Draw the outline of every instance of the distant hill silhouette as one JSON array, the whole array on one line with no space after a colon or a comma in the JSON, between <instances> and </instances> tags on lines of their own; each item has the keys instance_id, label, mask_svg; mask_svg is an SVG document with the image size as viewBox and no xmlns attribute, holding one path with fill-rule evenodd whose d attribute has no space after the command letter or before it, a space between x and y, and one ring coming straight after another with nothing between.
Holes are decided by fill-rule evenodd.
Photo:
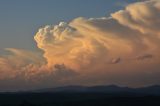
<instances>
[{"instance_id":1,"label":"distant hill silhouette","mask_svg":"<svg viewBox=\"0 0 160 106\"><path fill-rule=\"evenodd\" d=\"M101 86L93 86L89 87L81 86L68 86L53 88L49 88L36 90L23 92L16 92L0 93L0 106L160 106L160 86L158 85L146 87L139 88L135 88L121 87L115 85L103 86L105 85Z\"/></svg>"},{"instance_id":2,"label":"distant hill silhouette","mask_svg":"<svg viewBox=\"0 0 160 106\"><path fill-rule=\"evenodd\" d=\"M94 93L92 92L99 93L127 93L142 94L156 95L160 95L160 85L149 86L147 87L137 88L121 87L114 85L110 85L104 86L106 85L102 85L100 86L93 86L89 87L81 86L67 86L54 88L50 88L35 90L34 90L30 92L41 93L50 92L54 93L58 92L75 93Z\"/></svg>"}]
</instances>

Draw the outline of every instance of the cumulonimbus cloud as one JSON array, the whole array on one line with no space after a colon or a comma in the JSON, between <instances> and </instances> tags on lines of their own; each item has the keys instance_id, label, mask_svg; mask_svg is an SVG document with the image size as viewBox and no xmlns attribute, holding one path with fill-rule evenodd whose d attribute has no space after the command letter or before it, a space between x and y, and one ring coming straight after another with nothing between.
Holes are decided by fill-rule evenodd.
<instances>
[{"instance_id":1,"label":"cumulonimbus cloud","mask_svg":"<svg viewBox=\"0 0 160 106\"><path fill-rule=\"evenodd\" d=\"M111 17L96 18L92 18L88 19L81 17L75 19L69 23L62 22L58 25L54 26L47 26L43 28L39 29L35 37L35 39L40 49L44 50L45 54L43 55L46 57L48 64L52 66L53 64L58 63L63 63L69 66L77 68L86 67L90 64L103 61L104 62L111 61L116 58L130 58L141 54L142 55L147 53L156 54L152 51L159 49L159 28L160 22L159 20L160 16L158 15L160 12L159 1L147 1L145 2L140 2L128 5L125 10L121 10L112 14Z\"/></svg>"},{"instance_id":2,"label":"cumulonimbus cloud","mask_svg":"<svg viewBox=\"0 0 160 106\"><path fill-rule=\"evenodd\" d=\"M44 51L44 58L40 56L35 56L29 53L26 55L20 53L13 49L8 49L11 51L19 55L25 64L25 65L20 67L24 69L28 79L35 79L39 78L43 79L47 76L51 80L46 80L49 81L55 80L53 82L49 82L48 85L59 85L59 81L61 81L61 84L81 84L85 85L102 84L115 84L131 86L140 86L154 84L160 84L160 74L159 70L160 56L159 52L160 42L160 33L159 29L160 25L160 0L149 0L151 1L146 1L130 4L123 10L113 13L110 17L92 18L86 19L88 18L80 17L75 19L68 23L64 22L61 22L57 25L49 25L39 29L34 38L37 43L38 48ZM8 62L4 62L9 60L9 56L4 58L0 58L0 64L4 64L8 66ZM20 73L22 69L18 70L15 67L16 73ZM34 72L27 71L25 70L30 70L30 68ZM33 78L31 73L35 73ZM12 68L8 70L12 72ZM11 60L11 64L14 66ZM32 65L29 65L31 61ZM69 76L72 76L71 80ZM0 65L3 66L5 70L4 65ZM64 80L68 78L69 80Z\"/></svg>"}]
</instances>

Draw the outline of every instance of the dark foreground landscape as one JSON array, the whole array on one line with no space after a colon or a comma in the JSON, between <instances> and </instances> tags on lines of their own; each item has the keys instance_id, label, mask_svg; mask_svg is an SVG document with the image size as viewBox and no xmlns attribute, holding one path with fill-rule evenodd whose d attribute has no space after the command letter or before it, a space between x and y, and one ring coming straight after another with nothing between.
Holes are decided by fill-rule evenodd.
<instances>
[{"instance_id":1,"label":"dark foreground landscape","mask_svg":"<svg viewBox=\"0 0 160 106\"><path fill-rule=\"evenodd\" d=\"M89 87L71 86L69 87L65 87L50 89L46 89L34 91L27 92L1 93L0 96L0 106L160 106L160 97L159 92L160 94L160 88L159 86L155 86L144 88L134 89L128 88L124 88L113 86L107 86Z\"/></svg>"}]
</instances>

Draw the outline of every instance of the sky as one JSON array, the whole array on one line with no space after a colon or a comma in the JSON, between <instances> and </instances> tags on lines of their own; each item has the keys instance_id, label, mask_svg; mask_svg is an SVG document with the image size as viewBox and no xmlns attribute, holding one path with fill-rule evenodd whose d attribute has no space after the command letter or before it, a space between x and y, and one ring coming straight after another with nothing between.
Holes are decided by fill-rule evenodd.
<instances>
[{"instance_id":1,"label":"sky","mask_svg":"<svg viewBox=\"0 0 160 106\"><path fill-rule=\"evenodd\" d=\"M160 0L86 0L82 2L82 0L39 0L35 1L31 0L23 1L25 0L16 0L12 1L8 0L1 0L0 3L0 50L0 91L11 91L47 88L70 85L82 85L86 86L101 85L113 85L133 87L139 87L153 85L160 85L160 65L159 67L160 59L160 34L159 30L160 24Z\"/></svg>"},{"instance_id":2,"label":"sky","mask_svg":"<svg viewBox=\"0 0 160 106\"><path fill-rule=\"evenodd\" d=\"M134 0L100 0L102 1L96 0L87 0L83 1L79 0L68 0L70 1L62 0L32 0L13 0L15 1L9 0L1 0L0 3L0 33L0 49L7 48L5 47L28 49L36 49L35 43L33 39L32 39L34 35L41 26L53 24L54 25L60 22L61 21L67 21L67 22L73 19L74 18L82 16L85 17L98 17L110 15L110 13L115 11L121 8L123 8L123 4L124 4L136 1Z\"/></svg>"}]
</instances>

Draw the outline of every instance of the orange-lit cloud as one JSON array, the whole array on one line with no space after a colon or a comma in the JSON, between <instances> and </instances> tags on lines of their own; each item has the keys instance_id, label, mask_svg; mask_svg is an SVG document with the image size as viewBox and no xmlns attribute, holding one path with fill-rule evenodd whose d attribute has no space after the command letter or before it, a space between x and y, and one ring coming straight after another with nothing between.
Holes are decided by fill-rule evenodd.
<instances>
[{"instance_id":1,"label":"orange-lit cloud","mask_svg":"<svg viewBox=\"0 0 160 106\"><path fill-rule=\"evenodd\" d=\"M63 63L76 69L81 69L100 62L101 63L113 62L117 60L121 59L121 61L141 55L151 54L155 55L154 52L158 50L159 46L159 30L158 30L160 23L159 18L160 18L158 14L160 13L159 5L159 1L148 1L146 2L141 2L132 4L127 6L125 10L121 10L112 14L111 17L93 18L88 19L81 17L75 19L69 23L62 22L58 25L54 26L47 26L43 28L39 29L35 37L38 47L45 51L44 56L47 60L49 66L58 63L62 64Z\"/></svg>"},{"instance_id":2,"label":"orange-lit cloud","mask_svg":"<svg viewBox=\"0 0 160 106\"><path fill-rule=\"evenodd\" d=\"M141 86L153 84L160 84L160 65L159 67L160 59L159 49L160 47L160 33L159 29L160 25L160 0L151 0L147 1L130 4L123 10L113 13L110 17L92 18L87 19L82 17L77 18L68 23L62 22L58 25L52 26L47 26L39 29L34 38L37 43L38 48L44 51L44 54L30 52L28 51L13 49L6 49L14 53L13 55L4 56L0 58L0 70L2 74L0 74L2 80L7 78L9 75L12 78L16 76L22 76L24 77L19 79L24 79L28 82L35 80L34 86L55 86L69 84L81 84L85 85L102 84L116 84L130 86Z\"/></svg>"}]
</instances>

